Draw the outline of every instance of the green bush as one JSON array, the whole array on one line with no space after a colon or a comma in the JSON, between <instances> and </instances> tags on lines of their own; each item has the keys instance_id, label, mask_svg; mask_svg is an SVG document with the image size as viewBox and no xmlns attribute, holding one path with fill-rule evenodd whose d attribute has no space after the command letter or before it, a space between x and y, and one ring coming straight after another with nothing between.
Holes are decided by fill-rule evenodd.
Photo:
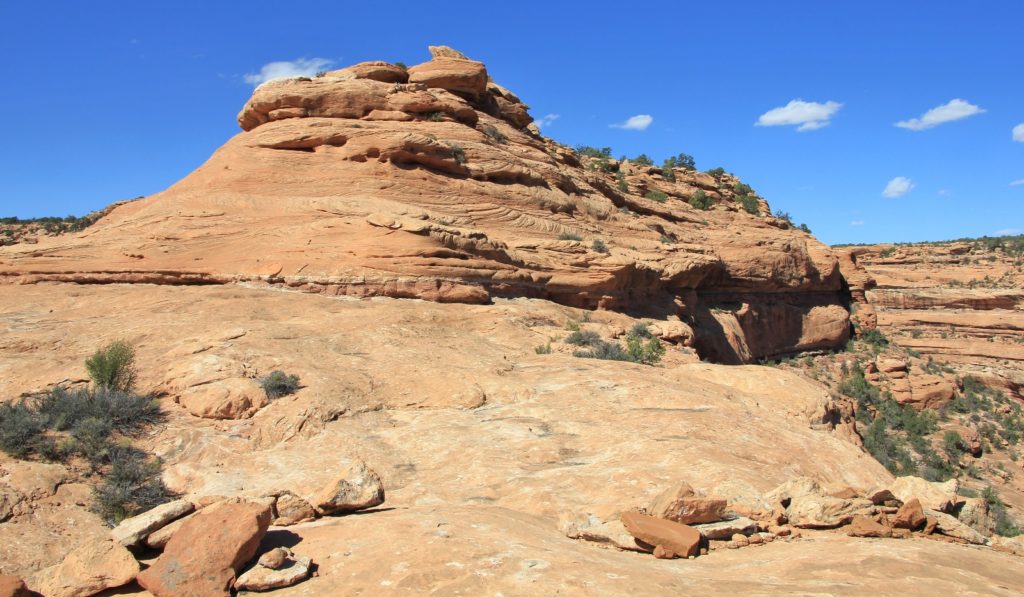
<instances>
[{"instance_id":1,"label":"green bush","mask_svg":"<svg viewBox=\"0 0 1024 597\"><path fill-rule=\"evenodd\" d=\"M592 244L591 248L596 252L600 253L605 254L609 253L609 249L605 243L600 239L595 239Z\"/></svg>"},{"instance_id":2,"label":"green bush","mask_svg":"<svg viewBox=\"0 0 1024 597\"><path fill-rule=\"evenodd\" d=\"M596 158L603 158L607 159L611 158L612 153L612 149L609 147L600 148L600 149L590 146L582 145L575 146L575 152L580 156Z\"/></svg>"},{"instance_id":3,"label":"green bush","mask_svg":"<svg viewBox=\"0 0 1024 597\"><path fill-rule=\"evenodd\" d=\"M697 209L706 210L710 209L714 203L714 199L708 195L702 190L698 190L695 194L688 199L688 203L693 207Z\"/></svg>"},{"instance_id":4,"label":"green bush","mask_svg":"<svg viewBox=\"0 0 1024 597\"><path fill-rule=\"evenodd\" d=\"M638 336L628 335L626 351L629 356L631 361L644 364L651 365L656 364L661 358L664 353L664 349L658 339L652 337L646 340Z\"/></svg>"},{"instance_id":5,"label":"green bush","mask_svg":"<svg viewBox=\"0 0 1024 597\"><path fill-rule=\"evenodd\" d=\"M541 345L536 346L534 349L535 353L540 355L547 354L552 354L552 349L551 344L549 341L548 343Z\"/></svg>"},{"instance_id":6,"label":"green bush","mask_svg":"<svg viewBox=\"0 0 1024 597\"><path fill-rule=\"evenodd\" d=\"M661 171L663 178L670 182L676 182L677 178L673 170L668 166L666 165L662 167Z\"/></svg>"},{"instance_id":7,"label":"green bush","mask_svg":"<svg viewBox=\"0 0 1024 597\"><path fill-rule=\"evenodd\" d=\"M632 361L631 357L618 343L608 342L602 340L595 344L588 350L574 351L573 356L581 358L590 358L606 360L625 361Z\"/></svg>"},{"instance_id":8,"label":"green bush","mask_svg":"<svg viewBox=\"0 0 1024 597\"><path fill-rule=\"evenodd\" d=\"M114 341L96 352L86 360L85 365L90 378L98 388L125 391L133 389L136 378L136 371L134 362L135 354L134 348L128 343L123 341Z\"/></svg>"},{"instance_id":9,"label":"green bush","mask_svg":"<svg viewBox=\"0 0 1024 597\"><path fill-rule=\"evenodd\" d=\"M558 240L565 241L583 241L582 237L574 233L563 232L559 235Z\"/></svg>"},{"instance_id":10,"label":"green bush","mask_svg":"<svg viewBox=\"0 0 1024 597\"><path fill-rule=\"evenodd\" d=\"M600 335L593 331L576 329L578 330L572 332L564 341L569 344L580 346L594 346L601 342Z\"/></svg>"},{"instance_id":11,"label":"green bush","mask_svg":"<svg viewBox=\"0 0 1024 597\"><path fill-rule=\"evenodd\" d=\"M717 180L721 180L725 173L724 168L719 167L710 169L705 172L705 173L711 176Z\"/></svg>"},{"instance_id":12,"label":"green bush","mask_svg":"<svg viewBox=\"0 0 1024 597\"><path fill-rule=\"evenodd\" d=\"M624 178L617 181L617 187L621 192L628 193L629 191L629 186L627 181Z\"/></svg>"},{"instance_id":13,"label":"green bush","mask_svg":"<svg viewBox=\"0 0 1024 597\"><path fill-rule=\"evenodd\" d=\"M668 195L663 192L656 190L651 190L645 194L645 198L659 203L664 203L667 199Z\"/></svg>"},{"instance_id":14,"label":"green bush","mask_svg":"<svg viewBox=\"0 0 1024 597\"><path fill-rule=\"evenodd\" d=\"M876 328L863 328L859 330L859 339L867 344L877 353L889 345L889 341L883 333Z\"/></svg>"},{"instance_id":15,"label":"green bush","mask_svg":"<svg viewBox=\"0 0 1024 597\"><path fill-rule=\"evenodd\" d=\"M641 154L636 157L629 160L639 166L646 167L654 166L654 162L645 154Z\"/></svg>"},{"instance_id":16,"label":"green bush","mask_svg":"<svg viewBox=\"0 0 1024 597\"><path fill-rule=\"evenodd\" d=\"M992 486L988 486L982 492L981 496L986 502L989 508L990 513L995 523L995 533L1001 536L1010 537L1018 536L1024 532L1013 520L1010 516L1005 504L1000 498Z\"/></svg>"},{"instance_id":17,"label":"green bush","mask_svg":"<svg viewBox=\"0 0 1024 597\"><path fill-rule=\"evenodd\" d=\"M482 132L488 137L500 144L506 144L509 138L493 125L488 124L483 126Z\"/></svg>"},{"instance_id":18,"label":"green bush","mask_svg":"<svg viewBox=\"0 0 1024 597\"><path fill-rule=\"evenodd\" d=\"M259 379L259 382L265 392L267 398L272 400L277 398L295 393L300 387L300 381L298 375L289 375L279 370L274 370L267 375Z\"/></svg>"},{"instance_id":19,"label":"green bush","mask_svg":"<svg viewBox=\"0 0 1024 597\"><path fill-rule=\"evenodd\" d=\"M751 195L740 195L738 199L745 211L753 215L760 215L760 204L757 198Z\"/></svg>"},{"instance_id":20,"label":"green bush","mask_svg":"<svg viewBox=\"0 0 1024 597\"><path fill-rule=\"evenodd\" d=\"M464 149L460 145L452 143L450 146L453 158L459 165L464 164L467 160Z\"/></svg>"},{"instance_id":21,"label":"green bush","mask_svg":"<svg viewBox=\"0 0 1024 597\"><path fill-rule=\"evenodd\" d=\"M104 389L91 390L83 388L72 390L57 387L38 399L34 407L48 428L58 431L72 430L86 419L97 419L109 425L111 430L127 435L134 435L145 427L164 421L164 415L155 399L130 392Z\"/></svg>"},{"instance_id":22,"label":"green bush","mask_svg":"<svg viewBox=\"0 0 1024 597\"><path fill-rule=\"evenodd\" d=\"M695 161L692 155L681 153L676 156L672 156L666 159L664 162L663 168L667 169L678 168L691 171L695 170Z\"/></svg>"},{"instance_id":23,"label":"green bush","mask_svg":"<svg viewBox=\"0 0 1024 597\"><path fill-rule=\"evenodd\" d=\"M19 459L23 459L34 453L38 454L52 451L55 447L45 434L45 425L36 412L25 401L0 403L0 449L12 457Z\"/></svg>"},{"instance_id":24,"label":"green bush","mask_svg":"<svg viewBox=\"0 0 1024 597\"><path fill-rule=\"evenodd\" d=\"M108 525L114 526L125 519L138 514L170 500L173 496L163 483L161 477L162 462L158 459L149 460L144 452L126 447L118 447L111 450L109 457L111 463L109 471L98 486L93 488L93 498L92 511L99 515Z\"/></svg>"}]
</instances>

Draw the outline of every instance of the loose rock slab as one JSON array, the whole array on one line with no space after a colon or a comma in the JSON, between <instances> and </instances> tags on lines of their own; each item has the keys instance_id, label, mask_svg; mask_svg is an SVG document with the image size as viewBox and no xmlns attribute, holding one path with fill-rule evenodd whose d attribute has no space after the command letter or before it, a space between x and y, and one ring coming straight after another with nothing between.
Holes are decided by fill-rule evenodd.
<instances>
[{"instance_id":1,"label":"loose rock slab","mask_svg":"<svg viewBox=\"0 0 1024 597\"><path fill-rule=\"evenodd\" d=\"M111 538L127 548L136 545L145 539L152 533L179 518L192 512L196 507L189 500L176 500L155 507L148 511L134 517L126 519L111 531Z\"/></svg>"},{"instance_id":2,"label":"loose rock slab","mask_svg":"<svg viewBox=\"0 0 1024 597\"><path fill-rule=\"evenodd\" d=\"M729 539L737 534L744 535L749 535L757 531L758 527L756 522L747 517L740 517L729 520L726 520L715 523L696 525L693 526L701 534L709 540L724 540Z\"/></svg>"},{"instance_id":3,"label":"loose rock slab","mask_svg":"<svg viewBox=\"0 0 1024 597\"><path fill-rule=\"evenodd\" d=\"M87 597L108 589L123 586L136 578L140 568L133 555L123 546L112 540L103 540L85 544L70 553L61 563L39 572L32 584L32 589L39 593L48 597Z\"/></svg>"},{"instance_id":4,"label":"loose rock slab","mask_svg":"<svg viewBox=\"0 0 1024 597\"><path fill-rule=\"evenodd\" d=\"M276 569L257 564L242 574L235 583L235 587L240 590L265 591L291 586L309 578L310 574L310 568L312 563L310 558L299 556L294 556L287 559Z\"/></svg>"},{"instance_id":5,"label":"loose rock slab","mask_svg":"<svg viewBox=\"0 0 1024 597\"><path fill-rule=\"evenodd\" d=\"M323 514L348 513L380 505L385 499L385 494L379 476L361 461L356 461L344 470L337 478L326 485L316 496L312 501L318 513Z\"/></svg>"},{"instance_id":6,"label":"loose rock slab","mask_svg":"<svg viewBox=\"0 0 1024 597\"><path fill-rule=\"evenodd\" d=\"M150 567L138 576L138 583L158 597L187 597L228 596L237 573L245 563L253 558L270 524L272 513L270 505L238 499L231 499L209 506L190 519L172 536L163 553Z\"/></svg>"},{"instance_id":7,"label":"loose rock slab","mask_svg":"<svg viewBox=\"0 0 1024 597\"><path fill-rule=\"evenodd\" d=\"M649 509L651 515L684 524L693 524L717 522L725 517L727 506L727 500L697 495L691 486L684 482L680 482L664 492L656 498Z\"/></svg>"},{"instance_id":8,"label":"loose rock slab","mask_svg":"<svg viewBox=\"0 0 1024 597\"><path fill-rule=\"evenodd\" d=\"M686 525L634 512L627 512L622 514L622 522L631 535L639 541L656 548L660 548L658 557L668 557L667 552L683 557L695 556L699 553L701 536L697 530Z\"/></svg>"}]
</instances>

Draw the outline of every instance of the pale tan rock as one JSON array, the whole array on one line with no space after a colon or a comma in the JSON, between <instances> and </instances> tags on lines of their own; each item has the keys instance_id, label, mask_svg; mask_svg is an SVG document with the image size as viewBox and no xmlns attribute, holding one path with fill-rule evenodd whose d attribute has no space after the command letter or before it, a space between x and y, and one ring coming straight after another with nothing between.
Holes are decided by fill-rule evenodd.
<instances>
[{"instance_id":1,"label":"pale tan rock","mask_svg":"<svg viewBox=\"0 0 1024 597\"><path fill-rule=\"evenodd\" d=\"M785 506L785 512L790 524L800 528L833 528L847 524L853 519L854 515L872 506L871 501L866 499L846 499L829 496L819 484L810 478L803 477L786 482L765 496L766 500L773 504L781 504Z\"/></svg>"},{"instance_id":2,"label":"pale tan rock","mask_svg":"<svg viewBox=\"0 0 1024 597\"><path fill-rule=\"evenodd\" d=\"M895 479L889 488L896 497L905 503L912 498L918 498L923 508L943 512L952 512L955 506L961 501L958 497L959 483L955 478L943 483L930 482L915 476L902 476Z\"/></svg>"},{"instance_id":3,"label":"pale tan rock","mask_svg":"<svg viewBox=\"0 0 1024 597\"><path fill-rule=\"evenodd\" d=\"M152 533L160 529L175 520L192 512L196 508L191 501L180 499L159 505L143 513L124 520L111 530L111 538L123 546L130 547L136 545L144 540Z\"/></svg>"},{"instance_id":4,"label":"pale tan rock","mask_svg":"<svg viewBox=\"0 0 1024 597\"><path fill-rule=\"evenodd\" d=\"M277 547L262 554L258 560L258 565L272 570L276 570L282 567L291 555L289 551L284 548Z\"/></svg>"},{"instance_id":5,"label":"pale tan rock","mask_svg":"<svg viewBox=\"0 0 1024 597\"><path fill-rule=\"evenodd\" d=\"M749 535L759 530L756 522L746 517L739 517L714 523L704 524L695 524L691 526L696 529L706 538L710 540L722 540L727 539L737 534Z\"/></svg>"},{"instance_id":6,"label":"pale tan rock","mask_svg":"<svg viewBox=\"0 0 1024 597\"><path fill-rule=\"evenodd\" d=\"M731 536L730 541L730 546L740 547L744 547L750 545L749 537L746 535L737 533Z\"/></svg>"},{"instance_id":7,"label":"pale tan rock","mask_svg":"<svg viewBox=\"0 0 1024 597\"><path fill-rule=\"evenodd\" d=\"M275 508L277 518L273 521L273 525L278 526L287 526L309 521L315 519L316 515L316 511L309 502L302 498L289 493L285 493L278 496L276 501Z\"/></svg>"},{"instance_id":8,"label":"pale tan rock","mask_svg":"<svg viewBox=\"0 0 1024 597\"><path fill-rule=\"evenodd\" d=\"M341 69L326 72L324 76L345 79L369 79L386 83L407 83L408 75L405 69L389 63L380 61L370 61L361 63Z\"/></svg>"},{"instance_id":9,"label":"pale tan rock","mask_svg":"<svg viewBox=\"0 0 1024 597\"><path fill-rule=\"evenodd\" d=\"M986 545L989 541L985 536L960 521L956 518L948 514L933 510L926 510L926 515L930 518L934 519L936 523L935 532L964 541L968 543L979 545Z\"/></svg>"},{"instance_id":10,"label":"pale tan rock","mask_svg":"<svg viewBox=\"0 0 1024 597\"><path fill-rule=\"evenodd\" d=\"M646 551L643 547L638 546L634 538L626 529L617 514L613 519L605 521L592 514L586 513L579 514L563 514L559 521L559 530L569 538L593 542L612 546L621 550L632 551Z\"/></svg>"},{"instance_id":11,"label":"pale tan rock","mask_svg":"<svg viewBox=\"0 0 1024 597\"><path fill-rule=\"evenodd\" d=\"M311 501L317 512L323 515L330 514L347 513L373 507L382 504L385 498L385 493L379 477L374 471L368 468L364 462L357 460L345 468L337 477L322 488Z\"/></svg>"},{"instance_id":12,"label":"pale tan rock","mask_svg":"<svg viewBox=\"0 0 1024 597\"><path fill-rule=\"evenodd\" d=\"M991 515L988 503L984 498L966 498L963 505L957 515L957 519L986 537L990 537L995 534L996 524Z\"/></svg>"},{"instance_id":13,"label":"pale tan rock","mask_svg":"<svg viewBox=\"0 0 1024 597\"><path fill-rule=\"evenodd\" d=\"M241 574L235 583L235 587L240 590L261 591L268 591L295 585L309 578L310 574L311 559L301 556L295 556L284 560L278 568L271 568L258 564Z\"/></svg>"},{"instance_id":14,"label":"pale tan rock","mask_svg":"<svg viewBox=\"0 0 1024 597\"><path fill-rule=\"evenodd\" d=\"M182 392L179 401L190 413L198 417L216 419L233 419L246 418L268 403L266 393L253 379L236 378L222 380L212 383L192 387Z\"/></svg>"},{"instance_id":15,"label":"pale tan rock","mask_svg":"<svg viewBox=\"0 0 1024 597\"><path fill-rule=\"evenodd\" d=\"M145 542L147 547L154 549L162 550L166 545L175 532L181 528L185 522L195 515L195 511L193 513L180 518L153 532L146 537Z\"/></svg>"},{"instance_id":16,"label":"pale tan rock","mask_svg":"<svg viewBox=\"0 0 1024 597\"><path fill-rule=\"evenodd\" d=\"M59 564L41 571L36 574L30 585L33 590L49 597L87 597L111 588L120 587L134 580L140 569L139 564L128 550L117 542L110 540L104 540L84 544L73 551Z\"/></svg>"}]
</instances>

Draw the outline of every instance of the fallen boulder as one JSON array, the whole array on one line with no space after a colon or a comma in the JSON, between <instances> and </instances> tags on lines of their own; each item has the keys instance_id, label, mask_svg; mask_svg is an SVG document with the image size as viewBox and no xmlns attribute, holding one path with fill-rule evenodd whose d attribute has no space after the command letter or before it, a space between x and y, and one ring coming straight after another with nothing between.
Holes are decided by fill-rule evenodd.
<instances>
[{"instance_id":1,"label":"fallen boulder","mask_svg":"<svg viewBox=\"0 0 1024 597\"><path fill-rule=\"evenodd\" d=\"M892 528L878 519L862 515L856 515L847 529L847 534L854 537L888 538L892 536Z\"/></svg>"},{"instance_id":2,"label":"fallen boulder","mask_svg":"<svg viewBox=\"0 0 1024 597\"><path fill-rule=\"evenodd\" d=\"M896 513L892 521L893 527L898 528L913 530L920 528L926 523L926 517L922 506L920 502L916 497L912 497L903 504Z\"/></svg>"},{"instance_id":3,"label":"fallen boulder","mask_svg":"<svg viewBox=\"0 0 1024 597\"><path fill-rule=\"evenodd\" d=\"M682 557L698 556L700 548L701 534L695 529L686 525L636 512L626 512L621 515L622 522L628 532L639 542L653 550L660 547L660 557L670 557L669 553Z\"/></svg>"},{"instance_id":4,"label":"fallen boulder","mask_svg":"<svg viewBox=\"0 0 1024 597\"><path fill-rule=\"evenodd\" d=\"M633 551L648 551L638 545L631 534L624 527L619 517L605 522L591 513L565 515L560 518L559 528L568 538L593 542L610 545L622 550Z\"/></svg>"},{"instance_id":5,"label":"fallen boulder","mask_svg":"<svg viewBox=\"0 0 1024 597\"><path fill-rule=\"evenodd\" d=\"M234 498L208 506L182 525L167 544L163 553L150 567L138 576L138 583L158 597L227 596L241 567L253 558L269 526L272 515L270 505Z\"/></svg>"},{"instance_id":6,"label":"fallen boulder","mask_svg":"<svg viewBox=\"0 0 1024 597\"><path fill-rule=\"evenodd\" d=\"M275 508L277 517L272 524L276 526L287 526L313 520L316 516L316 512L311 504L304 499L290 493L283 493L277 497Z\"/></svg>"},{"instance_id":7,"label":"fallen boulder","mask_svg":"<svg viewBox=\"0 0 1024 597\"><path fill-rule=\"evenodd\" d=\"M988 544L988 539L980 533L963 523L953 516L940 512L931 510L927 510L926 515L936 521L935 531L943 535L957 539L971 544L982 545Z\"/></svg>"},{"instance_id":8,"label":"fallen boulder","mask_svg":"<svg viewBox=\"0 0 1024 597\"><path fill-rule=\"evenodd\" d=\"M177 519L192 512L196 507L188 500L181 499L159 505L141 514L124 520L111 531L111 537L123 546L130 547L138 544L147 538L150 534Z\"/></svg>"},{"instance_id":9,"label":"fallen boulder","mask_svg":"<svg viewBox=\"0 0 1024 597\"><path fill-rule=\"evenodd\" d=\"M119 543L109 539L84 544L67 555L61 563L42 570L35 575L31 588L35 591L47 597L89 597L105 590L122 586L134 580L139 572L140 566L132 554Z\"/></svg>"},{"instance_id":10,"label":"fallen boulder","mask_svg":"<svg viewBox=\"0 0 1024 597\"><path fill-rule=\"evenodd\" d=\"M946 513L953 512L959 501L957 495L959 488L959 483L955 478L943 483L930 482L919 477L911 476L902 476L896 478L889 488L894 495L902 501L906 502L915 497L919 499L924 508Z\"/></svg>"},{"instance_id":11,"label":"fallen boulder","mask_svg":"<svg viewBox=\"0 0 1024 597\"><path fill-rule=\"evenodd\" d=\"M385 494L379 476L366 466L364 462L357 460L350 465L336 478L329 483L313 498L312 503L320 515L352 512L376 506L384 502Z\"/></svg>"},{"instance_id":12,"label":"fallen boulder","mask_svg":"<svg viewBox=\"0 0 1024 597\"><path fill-rule=\"evenodd\" d=\"M738 534L747 535L757 532L758 526L756 522L749 518L745 517L740 517L707 524L692 525L697 531L708 540L726 540Z\"/></svg>"},{"instance_id":13,"label":"fallen boulder","mask_svg":"<svg viewBox=\"0 0 1024 597\"><path fill-rule=\"evenodd\" d=\"M690 485L684 482L679 482L658 496L648 509L648 513L653 516L685 524L709 523L719 521L726 517L727 503L725 499L705 497L697 494Z\"/></svg>"},{"instance_id":14,"label":"fallen boulder","mask_svg":"<svg viewBox=\"0 0 1024 597\"><path fill-rule=\"evenodd\" d=\"M805 477L789 480L765 496L771 504L778 504L782 506L790 524L799 528L821 529L836 528L850 523L854 515L869 510L873 505L871 500L859 498L839 498L828 495L815 480Z\"/></svg>"},{"instance_id":15,"label":"fallen boulder","mask_svg":"<svg viewBox=\"0 0 1024 597\"><path fill-rule=\"evenodd\" d=\"M259 563L243 573L236 582L235 586L238 590L265 591L291 586L303 581L310 577L312 563L309 557L294 556L282 549L287 555L280 560L274 567L264 565L262 556Z\"/></svg>"}]
</instances>

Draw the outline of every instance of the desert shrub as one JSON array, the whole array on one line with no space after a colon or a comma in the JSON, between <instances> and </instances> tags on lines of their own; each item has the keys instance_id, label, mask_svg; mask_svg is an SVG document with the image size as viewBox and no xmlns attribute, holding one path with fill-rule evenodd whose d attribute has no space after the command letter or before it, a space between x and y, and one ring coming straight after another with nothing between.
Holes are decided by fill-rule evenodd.
<instances>
[{"instance_id":1,"label":"desert shrub","mask_svg":"<svg viewBox=\"0 0 1024 597\"><path fill-rule=\"evenodd\" d=\"M483 132L485 135L498 143L503 144L507 143L508 139L499 129L493 125L488 124L483 126Z\"/></svg>"},{"instance_id":2,"label":"desert shrub","mask_svg":"<svg viewBox=\"0 0 1024 597\"><path fill-rule=\"evenodd\" d=\"M721 180L721 179L725 174L724 168L718 167L717 168L709 169L705 173L711 176L717 180Z\"/></svg>"},{"instance_id":3,"label":"desert shrub","mask_svg":"<svg viewBox=\"0 0 1024 597\"><path fill-rule=\"evenodd\" d=\"M650 331L647 324L641 323L635 323L627 333L627 336L631 336L646 339L654 337Z\"/></svg>"},{"instance_id":4,"label":"desert shrub","mask_svg":"<svg viewBox=\"0 0 1024 597\"><path fill-rule=\"evenodd\" d=\"M15 458L23 459L34 453L50 452L54 447L49 439L44 435L45 427L38 414L22 399L17 402L7 402L0 404L0 450Z\"/></svg>"},{"instance_id":5,"label":"desert shrub","mask_svg":"<svg viewBox=\"0 0 1024 597\"><path fill-rule=\"evenodd\" d=\"M801 223L798 227L798 229L805 233L809 234L813 233L806 223Z\"/></svg>"},{"instance_id":6,"label":"desert shrub","mask_svg":"<svg viewBox=\"0 0 1024 597\"><path fill-rule=\"evenodd\" d=\"M564 232L559 235L558 240L565 241L581 241L583 240L581 236L574 233Z\"/></svg>"},{"instance_id":7,"label":"desert shrub","mask_svg":"<svg viewBox=\"0 0 1024 597\"><path fill-rule=\"evenodd\" d=\"M600 335L594 331L577 329L567 336L565 340L566 343L578 346L594 346L601 342Z\"/></svg>"},{"instance_id":8,"label":"desert shrub","mask_svg":"<svg viewBox=\"0 0 1024 597\"><path fill-rule=\"evenodd\" d=\"M668 195L663 192L656 190L652 190L646 193L645 198L659 203L664 203L667 199Z\"/></svg>"},{"instance_id":9,"label":"desert shrub","mask_svg":"<svg viewBox=\"0 0 1024 597\"><path fill-rule=\"evenodd\" d=\"M982 491L981 496L986 502L989 508L990 513L995 523L995 531L997 535L1008 537L1014 537L1020 535L1023 531L1013 520L1010 516L1005 504L1000 498L992 486L988 486Z\"/></svg>"},{"instance_id":10,"label":"desert shrub","mask_svg":"<svg viewBox=\"0 0 1024 597\"><path fill-rule=\"evenodd\" d=\"M86 360L85 365L90 378L98 388L126 391L131 389L134 385L136 377L136 372L134 360L135 356L134 348L128 343L123 341L114 341L96 352Z\"/></svg>"},{"instance_id":11,"label":"desert shrub","mask_svg":"<svg viewBox=\"0 0 1024 597\"><path fill-rule=\"evenodd\" d=\"M661 170L662 175L667 181L672 182L676 182L677 179L675 173L670 166L664 165Z\"/></svg>"},{"instance_id":12,"label":"desert shrub","mask_svg":"<svg viewBox=\"0 0 1024 597\"><path fill-rule=\"evenodd\" d=\"M951 430L944 433L942 439L942 449L950 461L954 463L958 463L960 458L961 446L965 445L962 437L957 431Z\"/></svg>"},{"instance_id":13,"label":"desert shrub","mask_svg":"<svg viewBox=\"0 0 1024 597\"><path fill-rule=\"evenodd\" d=\"M631 357L618 343L602 341L595 344L588 350L581 350L573 352L573 356L581 358L590 358L606 360L627 361L632 361Z\"/></svg>"},{"instance_id":14,"label":"desert shrub","mask_svg":"<svg viewBox=\"0 0 1024 597\"><path fill-rule=\"evenodd\" d=\"M295 393L300 388L299 377L296 375L289 375L279 370L275 370L258 380L268 399L272 400L277 398Z\"/></svg>"},{"instance_id":15,"label":"desert shrub","mask_svg":"<svg viewBox=\"0 0 1024 597\"><path fill-rule=\"evenodd\" d=\"M688 199L688 203L696 209L707 210L714 204L714 200L702 190L698 190L695 194Z\"/></svg>"},{"instance_id":16,"label":"desert shrub","mask_svg":"<svg viewBox=\"0 0 1024 597\"><path fill-rule=\"evenodd\" d=\"M422 117L426 120L434 122L444 121L444 113L439 111L434 111L430 112L422 113Z\"/></svg>"},{"instance_id":17,"label":"desert shrub","mask_svg":"<svg viewBox=\"0 0 1024 597\"><path fill-rule=\"evenodd\" d=\"M405 62L397 61L392 64L402 69L406 69L408 68Z\"/></svg>"},{"instance_id":18,"label":"desert shrub","mask_svg":"<svg viewBox=\"0 0 1024 597\"><path fill-rule=\"evenodd\" d=\"M789 226L793 226L792 216L788 213L780 209L773 214L774 217L783 221Z\"/></svg>"},{"instance_id":19,"label":"desert shrub","mask_svg":"<svg viewBox=\"0 0 1024 597\"><path fill-rule=\"evenodd\" d=\"M459 165L466 163L466 157L464 149L460 145L452 143L450 146L453 158Z\"/></svg>"},{"instance_id":20,"label":"desert shrub","mask_svg":"<svg viewBox=\"0 0 1024 597\"><path fill-rule=\"evenodd\" d=\"M595 239L592 244L591 248L596 252L600 253L605 254L609 253L609 249L605 243L600 239Z\"/></svg>"},{"instance_id":21,"label":"desert shrub","mask_svg":"<svg viewBox=\"0 0 1024 597\"><path fill-rule=\"evenodd\" d=\"M629 356L631 361L644 364L651 365L658 363L664 353L664 349L658 339L652 337L645 340L638 336L628 335L626 351Z\"/></svg>"},{"instance_id":22,"label":"desert shrub","mask_svg":"<svg viewBox=\"0 0 1024 597\"><path fill-rule=\"evenodd\" d=\"M93 488L93 503L91 509L109 525L114 526L124 519L145 511L170 500L173 496L161 480L162 462L158 459L149 460L146 454L134 448L119 446L112 449L109 455L110 469L100 484Z\"/></svg>"},{"instance_id":23,"label":"desert shrub","mask_svg":"<svg viewBox=\"0 0 1024 597\"><path fill-rule=\"evenodd\" d=\"M733 190L736 195L750 195L754 193L753 189L747 184L741 182L737 182L733 187Z\"/></svg>"},{"instance_id":24,"label":"desert shrub","mask_svg":"<svg viewBox=\"0 0 1024 597\"><path fill-rule=\"evenodd\" d=\"M535 353L540 355L547 354L552 354L552 349L551 344L549 341L548 343L536 346L534 349Z\"/></svg>"},{"instance_id":25,"label":"desert shrub","mask_svg":"<svg viewBox=\"0 0 1024 597\"><path fill-rule=\"evenodd\" d=\"M753 215L760 215L760 204L756 197L749 195L741 195L738 199L745 211Z\"/></svg>"},{"instance_id":26,"label":"desert shrub","mask_svg":"<svg viewBox=\"0 0 1024 597\"><path fill-rule=\"evenodd\" d=\"M859 330L859 339L867 344L877 353L889 345L889 341L883 333L877 329L873 328L869 329L865 328Z\"/></svg>"},{"instance_id":27,"label":"desert shrub","mask_svg":"<svg viewBox=\"0 0 1024 597\"><path fill-rule=\"evenodd\" d=\"M883 418L878 417L868 427L863 438L864 446L873 457L893 474L907 475L916 473L917 468L911 455L899 438L888 431Z\"/></svg>"},{"instance_id":28,"label":"desert shrub","mask_svg":"<svg viewBox=\"0 0 1024 597\"><path fill-rule=\"evenodd\" d=\"M82 388L71 390L57 387L38 399L34 407L47 427L56 431L74 430L81 422L91 418L105 422L111 430L127 435L133 435L147 426L161 422L165 418L157 401L151 397L123 391L104 389L93 390Z\"/></svg>"},{"instance_id":29,"label":"desert shrub","mask_svg":"<svg viewBox=\"0 0 1024 597\"><path fill-rule=\"evenodd\" d=\"M620 191L625 193L629 191L629 186L627 181L623 177L617 181L617 187Z\"/></svg>"},{"instance_id":30,"label":"desert shrub","mask_svg":"<svg viewBox=\"0 0 1024 597\"><path fill-rule=\"evenodd\" d=\"M653 166L654 162L647 155L642 153L636 157L629 160L639 166L648 167Z\"/></svg>"}]
</instances>

